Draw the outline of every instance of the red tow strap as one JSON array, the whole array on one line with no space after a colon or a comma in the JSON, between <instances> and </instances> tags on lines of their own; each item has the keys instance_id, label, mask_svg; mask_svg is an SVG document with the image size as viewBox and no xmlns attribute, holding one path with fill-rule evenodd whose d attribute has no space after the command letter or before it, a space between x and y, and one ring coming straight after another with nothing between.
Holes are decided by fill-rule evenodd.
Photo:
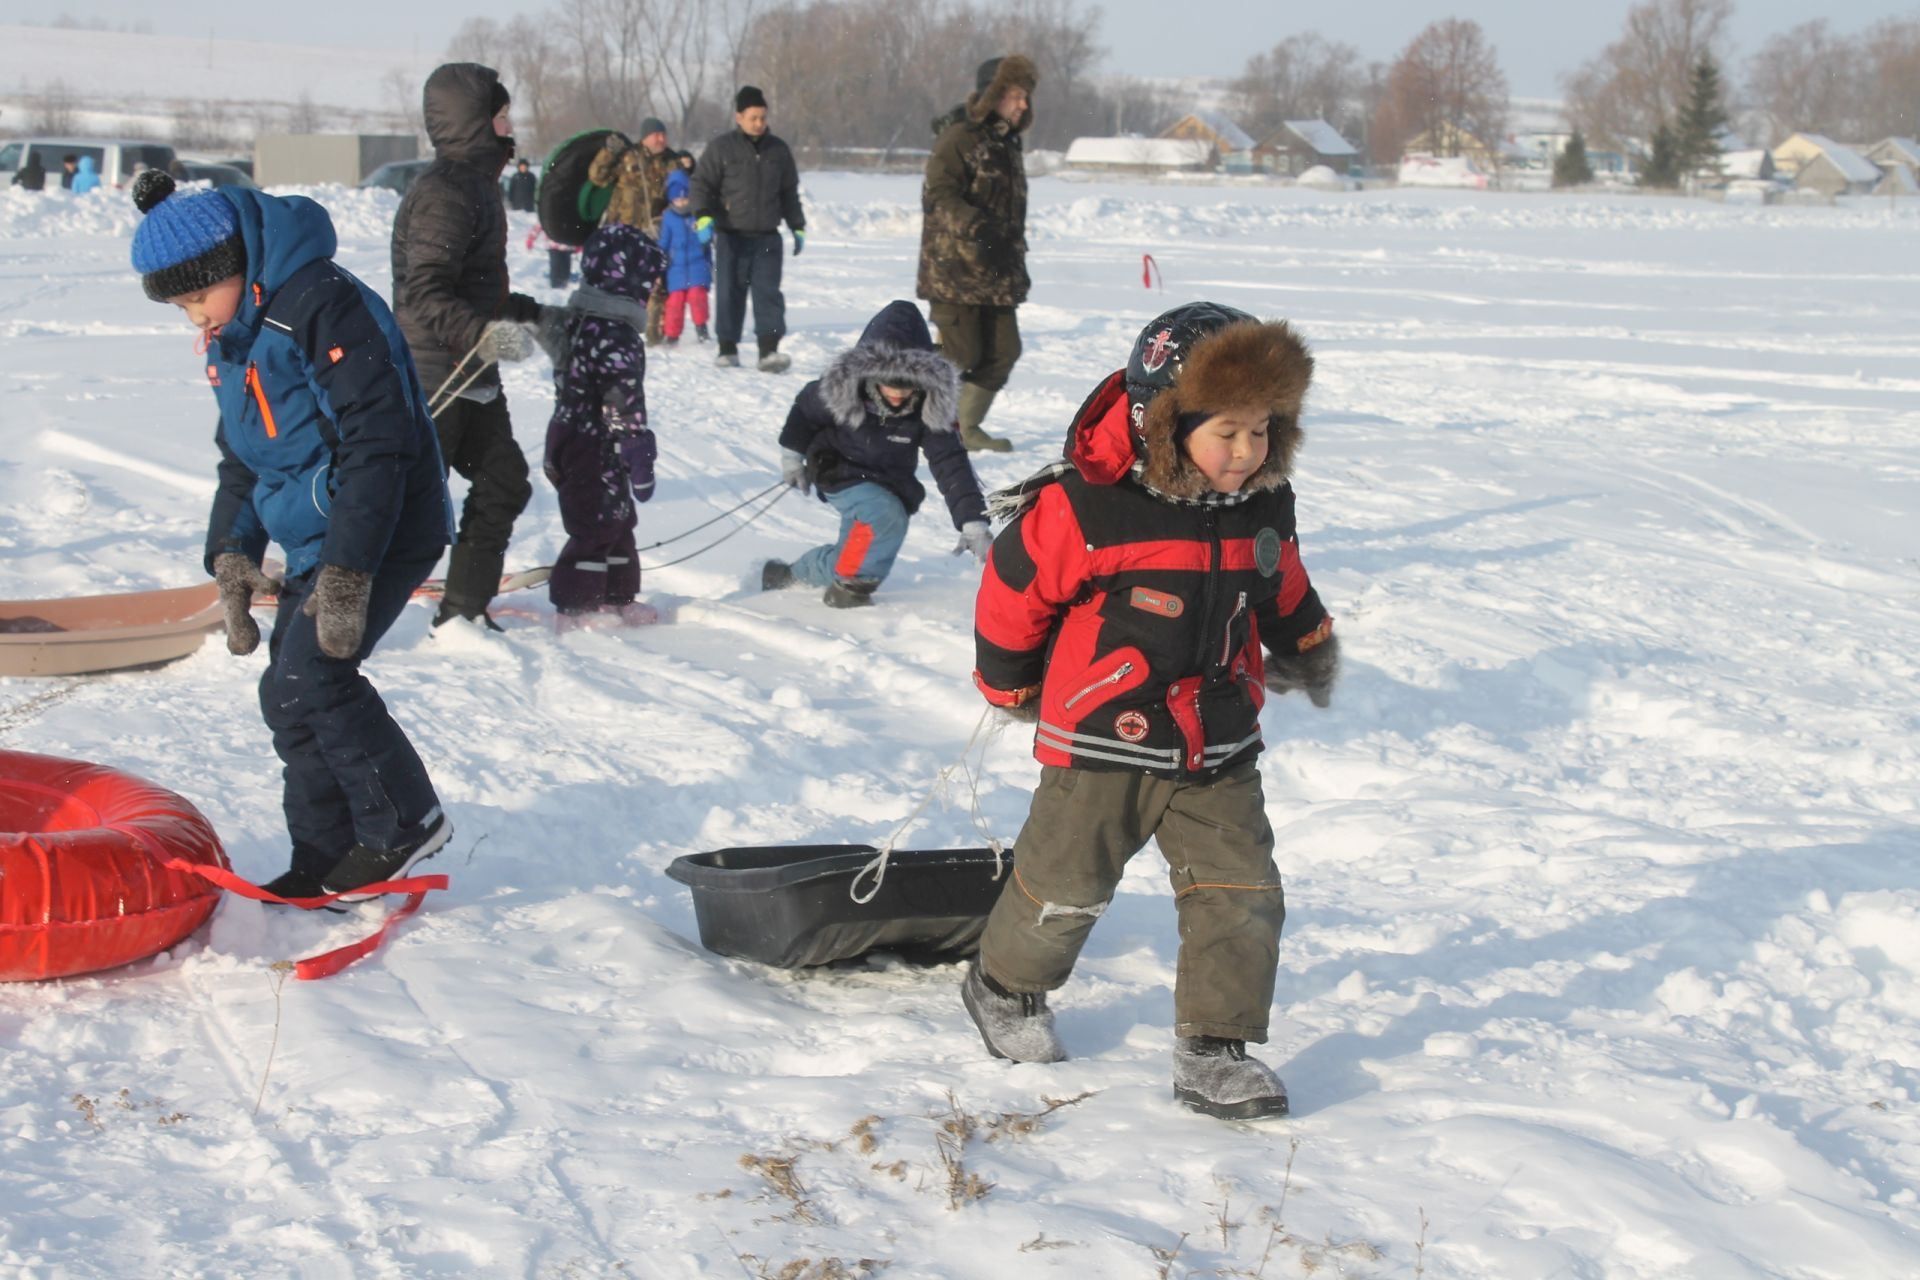
<instances>
[{"instance_id":1,"label":"red tow strap","mask_svg":"<svg viewBox=\"0 0 1920 1280\"><path fill-rule=\"evenodd\" d=\"M358 942L296 962L294 973L298 980L312 980L333 976L381 947L392 929L419 910L428 892L449 887L449 878L442 874L412 877L371 884L341 893L305 898L284 898L259 887L222 867L170 859L164 865L173 870L193 874L229 891L253 900L316 910L349 894L357 896L390 893L407 893L407 900L390 914L374 934Z\"/></svg>"}]
</instances>

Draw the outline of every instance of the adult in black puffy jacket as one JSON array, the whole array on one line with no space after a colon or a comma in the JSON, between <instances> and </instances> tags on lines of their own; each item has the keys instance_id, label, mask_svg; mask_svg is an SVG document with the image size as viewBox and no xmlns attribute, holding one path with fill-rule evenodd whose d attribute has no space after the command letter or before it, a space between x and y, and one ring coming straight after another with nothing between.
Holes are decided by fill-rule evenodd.
<instances>
[{"instance_id":1,"label":"adult in black puffy jacket","mask_svg":"<svg viewBox=\"0 0 1920 1280\"><path fill-rule=\"evenodd\" d=\"M842 517L837 541L817 547L790 563L769 560L763 570L762 587L774 589L798 583L824 588L824 602L835 607L865 606L886 577L905 538L908 523L927 495L915 472L923 452L961 540L955 551L969 550L983 560L991 544L984 499L968 456L956 433L959 370L935 349L926 322L915 303L896 299L870 320L856 345L833 360L821 378L806 385L797 396L780 436L784 479L798 487L812 486Z\"/></svg>"},{"instance_id":2,"label":"adult in black puffy jacket","mask_svg":"<svg viewBox=\"0 0 1920 1280\"><path fill-rule=\"evenodd\" d=\"M792 231L794 256L803 252L806 222L799 197L796 163L787 144L769 131L767 101L759 88L747 84L735 93L735 129L712 139L696 164L692 181L693 212L702 241L711 238L715 251L715 332L719 365L738 366L737 344L742 334L750 295L761 371L783 373L792 361L777 349L785 331L785 304L782 290L783 250L778 227L783 220Z\"/></svg>"},{"instance_id":3,"label":"adult in black puffy jacket","mask_svg":"<svg viewBox=\"0 0 1920 1280\"><path fill-rule=\"evenodd\" d=\"M513 153L509 95L494 69L473 63L449 63L434 70L424 88L424 117L437 159L406 193L396 214L392 240L394 309L432 403L443 456L450 467L470 482L435 626L457 616L492 624L485 612L498 587L513 524L531 497L528 463L515 441L496 362L527 358L535 347L525 324L537 322L541 308L532 298L510 291L506 255L507 220L499 177Z\"/></svg>"}]
</instances>

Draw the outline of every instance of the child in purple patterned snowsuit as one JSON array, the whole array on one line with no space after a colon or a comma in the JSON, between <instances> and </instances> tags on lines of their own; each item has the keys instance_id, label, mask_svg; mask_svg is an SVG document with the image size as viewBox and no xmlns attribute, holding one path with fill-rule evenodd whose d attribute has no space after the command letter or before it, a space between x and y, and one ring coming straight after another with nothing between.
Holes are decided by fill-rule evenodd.
<instances>
[{"instance_id":1,"label":"child in purple patterned snowsuit","mask_svg":"<svg viewBox=\"0 0 1920 1280\"><path fill-rule=\"evenodd\" d=\"M643 230L623 223L599 227L582 247L582 285L569 300L569 337L565 359L556 368L557 404L547 432L544 471L556 489L568 540L548 581L561 631L580 624L583 615L607 611L630 623L653 621L650 607L635 601L641 580L634 533L637 522L635 503L652 497L657 444L648 424L644 393L645 355L642 339L649 296L666 269L666 254Z\"/></svg>"}]
</instances>

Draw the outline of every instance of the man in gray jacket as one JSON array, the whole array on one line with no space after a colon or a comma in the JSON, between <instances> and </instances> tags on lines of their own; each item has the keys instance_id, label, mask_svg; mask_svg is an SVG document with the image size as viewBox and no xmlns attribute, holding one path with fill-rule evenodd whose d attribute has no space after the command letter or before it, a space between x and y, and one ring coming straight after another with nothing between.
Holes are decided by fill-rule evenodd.
<instances>
[{"instance_id":1,"label":"man in gray jacket","mask_svg":"<svg viewBox=\"0 0 1920 1280\"><path fill-rule=\"evenodd\" d=\"M736 129L711 140L694 169L692 191L696 228L703 242L715 243L715 323L719 365L738 366L738 348L750 292L759 351L758 367L764 372L783 372L792 361L777 349L785 331L784 298L781 289L783 253L778 226L783 219L792 232L795 257L804 250L805 221L798 194L797 168L788 145L769 132L767 101L758 87L744 85L735 96Z\"/></svg>"}]
</instances>

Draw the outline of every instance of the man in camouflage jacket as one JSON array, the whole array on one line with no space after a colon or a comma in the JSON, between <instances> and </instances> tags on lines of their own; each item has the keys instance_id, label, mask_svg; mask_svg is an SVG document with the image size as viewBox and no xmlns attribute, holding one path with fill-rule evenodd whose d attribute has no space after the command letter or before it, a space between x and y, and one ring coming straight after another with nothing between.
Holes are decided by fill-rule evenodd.
<instances>
[{"instance_id":1,"label":"man in camouflage jacket","mask_svg":"<svg viewBox=\"0 0 1920 1280\"><path fill-rule=\"evenodd\" d=\"M989 60L978 68L975 91L962 106L935 122L937 138L927 164L923 189L923 225L917 285L918 296L929 301L943 354L963 371L958 414L962 441L968 450L1007 451L1011 443L986 433L981 426L997 392L1005 386L1021 349L1015 309L1027 298L1030 283L1025 264L1026 181L1021 134L1032 124L1031 95L1037 84L1037 70L1028 57L1013 55Z\"/></svg>"}]
</instances>

